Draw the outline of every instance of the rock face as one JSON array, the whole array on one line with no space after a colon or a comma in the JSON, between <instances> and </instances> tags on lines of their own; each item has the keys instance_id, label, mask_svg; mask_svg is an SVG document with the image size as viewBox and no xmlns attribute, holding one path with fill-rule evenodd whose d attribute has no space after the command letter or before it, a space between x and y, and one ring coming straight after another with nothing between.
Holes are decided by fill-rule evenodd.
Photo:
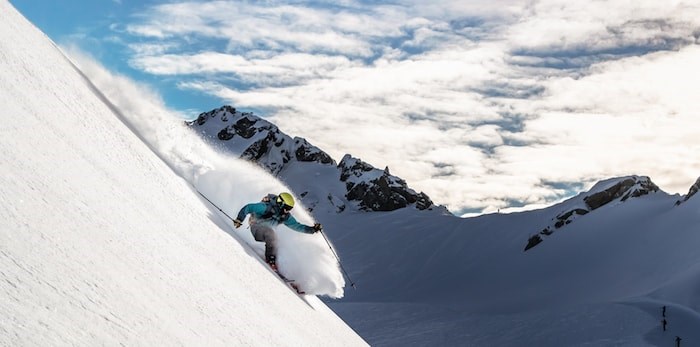
<instances>
[{"instance_id":1,"label":"rock face","mask_svg":"<svg viewBox=\"0 0 700 347\"><path fill-rule=\"evenodd\" d=\"M679 205L684 202L688 200L696 194L700 189L700 178L698 178L694 184L690 187L688 194L685 195L683 199L676 202L676 205Z\"/></svg>"},{"instance_id":2,"label":"rock face","mask_svg":"<svg viewBox=\"0 0 700 347\"><path fill-rule=\"evenodd\" d=\"M335 165L335 161L326 153L311 144L302 138L292 138L280 131L277 126L248 112L238 112L234 107L228 106L200 114L196 120L186 123L192 127L197 127L203 136L212 138L212 134L216 134L216 139L232 144L228 148L242 158L256 163L275 175L279 173L290 161L308 162Z\"/></svg>"},{"instance_id":3,"label":"rock face","mask_svg":"<svg viewBox=\"0 0 700 347\"><path fill-rule=\"evenodd\" d=\"M652 192L656 192L660 189L646 176L642 177L633 176L622 180L615 184L611 187L604 190L585 197L584 200L590 211L594 210L615 200L618 199L622 202L626 201L629 197L637 197L648 194Z\"/></svg>"},{"instance_id":4,"label":"rock face","mask_svg":"<svg viewBox=\"0 0 700 347\"><path fill-rule=\"evenodd\" d=\"M659 187L651 181L649 177L645 176L629 176L627 177L615 178L599 182L589 191L560 204L564 211L552 218L551 224L546 226L537 234L530 237L524 250L526 251L542 242L546 236L550 235L558 229L562 228L571 223L578 218L602 207L622 203L632 198L636 198L660 191Z\"/></svg>"},{"instance_id":5,"label":"rock face","mask_svg":"<svg viewBox=\"0 0 700 347\"><path fill-rule=\"evenodd\" d=\"M345 155L338 166L341 173L340 180L346 184L347 193L346 197L352 201L358 201L361 209L373 211L392 211L415 203L417 208L421 210L431 207L433 203L425 193L417 193L408 187L405 181L398 177L391 175L388 169L380 170L360 160L349 155Z\"/></svg>"},{"instance_id":6,"label":"rock face","mask_svg":"<svg viewBox=\"0 0 700 347\"><path fill-rule=\"evenodd\" d=\"M434 206L428 195L411 190L403 179L390 174L388 169L380 170L356 158L346 155L338 165L329 155L303 138L292 138L279 130L277 126L248 112L240 112L229 105L200 114L198 118L186 123L207 140L223 147L243 159L256 163L271 173L283 179L284 169L294 162L313 163L327 167L332 166L339 174L340 180L335 179L335 183L338 187L313 186L313 191L304 191L300 196L309 200L308 206L316 206L324 195L327 201L338 213L346 211L349 202L354 202L359 210L372 211L390 211L414 205L419 210L429 209Z\"/></svg>"}]
</instances>

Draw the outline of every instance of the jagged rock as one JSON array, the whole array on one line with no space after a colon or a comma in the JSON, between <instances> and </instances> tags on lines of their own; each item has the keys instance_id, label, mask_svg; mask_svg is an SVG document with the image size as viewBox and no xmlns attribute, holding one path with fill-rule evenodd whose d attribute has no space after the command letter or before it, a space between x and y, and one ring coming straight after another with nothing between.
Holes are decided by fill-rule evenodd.
<instances>
[{"instance_id":1,"label":"jagged rock","mask_svg":"<svg viewBox=\"0 0 700 347\"><path fill-rule=\"evenodd\" d=\"M325 192L322 186L306 199L312 208L322 201L324 196L328 196L328 204L338 212L346 211L347 201L357 201L360 209L370 211L389 211L413 205L419 210L432 209L433 203L425 193L417 193L408 187L405 181L391 174L388 167L383 170L379 170L361 160L346 156L339 165L326 153L303 138L292 138L282 132L273 124L250 113L240 112L228 105L211 111L200 114L196 120L186 123L197 130L199 134L206 138L219 141L224 148L246 160L254 162L274 175L279 175L288 164L293 161L333 166L340 174L340 186ZM332 195L344 190L344 195Z\"/></svg>"},{"instance_id":2,"label":"jagged rock","mask_svg":"<svg viewBox=\"0 0 700 347\"><path fill-rule=\"evenodd\" d=\"M239 112L233 107L227 105L211 111L200 114L196 120L187 123L188 125L201 127L203 135L210 135L215 133L218 140L224 141L234 154L238 155L242 158L256 163L273 174L278 174L290 161L295 160L302 162L317 162L322 164L335 165L335 162L329 155L302 138L292 138L282 132L273 124L248 112Z\"/></svg>"},{"instance_id":3,"label":"jagged rock","mask_svg":"<svg viewBox=\"0 0 700 347\"><path fill-rule=\"evenodd\" d=\"M237 112L235 108L229 105L225 105L218 109L203 113L200 114L196 120L189 122L185 122L189 125L195 124L201 126L205 124L209 119L215 118L222 113L227 114L236 114ZM225 122L229 120L224 115L221 120Z\"/></svg>"},{"instance_id":4,"label":"jagged rock","mask_svg":"<svg viewBox=\"0 0 700 347\"><path fill-rule=\"evenodd\" d=\"M700 178L698 178L694 184L690 187L688 194L686 194L682 201L680 200L676 202L676 205L680 205L681 203L686 201L696 194L700 189Z\"/></svg>"},{"instance_id":5,"label":"jagged rock","mask_svg":"<svg viewBox=\"0 0 700 347\"><path fill-rule=\"evenodd\" d=\"M556 227L554 228L559 228L565 225L565 224L569 224L572 220L571 217L575 215L584 215L588 213L589 211L584 209L578 208L559 215L556 217L557 221L554 226Z\"/></svg>"},{"instance_id":6,"label":"jagged rock","mask_svg":"<svg viewBox=\"0 0 700 347\"><path fill-rule=\"evenodd\" d=\"M269 132L266 137L257 141L252 144L242 153L240 157L247 160L257 162L265 155L268 154L272 147L276 141L276 137L273 132ZM278 171L277 168L278 162L269 162L265 164L269 170L274 173Z\"/></svg>"},{"instance_id":7,"label":"jagged rock","mask_svg":"<svg viewBox=\"0 0 700 347\"><path fill-rule=\"evenodd\" d=\"M366 173L373 171L375 168L369 164L366 163L358 159L354 159L349 155L345 155L344 157L338 165L341 170L340 180L344 182L348 180L351 176L358 177L362 177Z\"/></svg>"},{"instance_id":8,"label":"jagged rock","mask_svg":"<svg viewBox=\"0 0 700 347\"><path fill-rule=\"evenodd\" d=\"M335 161L326 153L316 147L312 145L302 138L295 137L294 141L297 148L295 154L297 160L303 162L317 162L322 164L326 164L335 165Z\"/></svg>"},{"instance_id":9,"label":"jagged rock","mask_svg":"<svg viewBox=\"0 0 700 347\"><path fill-rule=\"evenodd\" d=\"M341 170L340 180L346 183L347 199L353 201L358 201L361 209L373 211L392 211L415 203L416 208L421 210L429 208L434 204L425 193L417 193L408 187L405 181L395 176L389 174L389 169L380 170L364 162L346 154L337 167Z\"/></svg>"},{"instance_id":10,"label":"jagged rock","mask_svg":"<svg viewBox=\"0 0 700 347\"><path fill-rule=\"evenodd\" d=\"M255 127L257 120L252 119L248 117L243 117L237 121L232 127L236 134L246 139L248 139L255 135L259 131ZM272 130L271 127L263 127L259 130Z\"/></svg>"},{"instance_id":11,"label":"jagged rock","mask_svg":"<svg viewBox=\"0 0 700 347\"><path fill-rule=\"evenodd\" d=\"M234 124L221 129L217 135L220 140L225 141L231 140L236 134L246 139L249 139L255 135L259 130L253 126L258 122L247 117L243 117ZM221 116L223 121L228 119L226 112ZM262 130L270 130L264 128Z\"/></svg>"},{"instance_id":12,"label":"jagged rock","mask_svg":"<svg viewBox=\"0 0 700 347\"><path fill-rule=\"evenodd\" d=\"M637 197L648 194L652 192L656 192L660 189L649 178L645 176L640 177L636 176L632 176L621 181L609 188L591 195L584 198L586 204L590 210L594 210L612 201L621 197L620 201L625 201L631 197Z\"/></svg>"},{"instance_id":13,"label":"jagged rock","mask_svg":"<svg viewBox=\"0 0 700 347\"><path fill-rule=\"evenodd\" d=\"M538 235L532 235L528 240L528 242L524 250L525 251L526 251L534 247L539 244L543 241L541 237Z\"/></svg>"},{"instance_id":14,"label":"jagged rock","mask_svg":"<svg viewBox=\"0 0 700 347\"><path fill-rule=\"evenodd\" d=\"M553 218L553 223L543 229L540 235L549 236L554 232L553 229L559 229L571 223L577 218L608 204L615 201L624 202L631 198L635 198L655 192L659 191L659 187L654 184L647 176L630 176L598 182L588 193L582 194L564 203L569 205L565 212L560 213ZM526 250L531 248L537 245L543 241L542 237L538 236L539 240L534 240L530 237Z\"/></svg>"}]
</instances>

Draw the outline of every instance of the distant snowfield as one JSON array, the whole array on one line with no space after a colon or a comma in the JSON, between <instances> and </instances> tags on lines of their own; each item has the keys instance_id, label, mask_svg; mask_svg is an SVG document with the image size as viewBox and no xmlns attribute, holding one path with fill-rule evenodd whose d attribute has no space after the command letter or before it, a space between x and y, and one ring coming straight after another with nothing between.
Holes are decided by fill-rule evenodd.
<instances>
[{"instance_id":1,"label":"distant snowfield","mask_svg":"<svg viewBox=\"0 0 700 347\"><path fill-rule=\"evenodd\" d=\"M229 222L199 197L190 184L174 173L185 174L182 168L164 162L129 129L53 44L5 1L0 1L0 102L3 118L0 131L0 262L0 345L185 345L230 346L253 345L365 345L364 341L313 295L302 300L265 267L254 249L245 244L246 230L231 232ZM333 263L319 262L331 268L316 280L327 282L315 285L318 291L337 291L342 282ZM239 205L245 200L260 198L259 188L282 188L281 184L266 183L265 187L238 186L234 204ZM199 177L200 188L220 199L227 199L227 188L217 191L212 183L207 184L205 172L192 166L191 177ZM286 262L290 269L295 263L291 254ZM320 248L322 239L310 242ZM241 171L250 170L246 163Z\"/></svg>"},{"instance_id":2,"label":"distant snowfield","mask_svg":"<svg viewBox=\"0 0 700 347\"><path fill-rule=\"evenodd\" d=\"M373 345L404 346L440 345L473 346L675 346L675 336L682 337L681 346L694 346L700 343L700 243L700 199L693 198L677 207L674 203L679 197L660 192L596 210L553 234L537 247L523 253L528 236L538 232L533 226L546 225L551 217L568 209L561 206L515 214L496 214L466 219L413 214L403 211L375 215L373 224L385 226L381 237L373 237L374 231L355 224L352 216L336 217L338 223L345 227L343 237L336 236L339 249L357 249L344 255L359 290L350 290L342 301L330 303L331 307ZM667 332L662 331L662 306L667 306Z\"/></svg>"}]
</instances>

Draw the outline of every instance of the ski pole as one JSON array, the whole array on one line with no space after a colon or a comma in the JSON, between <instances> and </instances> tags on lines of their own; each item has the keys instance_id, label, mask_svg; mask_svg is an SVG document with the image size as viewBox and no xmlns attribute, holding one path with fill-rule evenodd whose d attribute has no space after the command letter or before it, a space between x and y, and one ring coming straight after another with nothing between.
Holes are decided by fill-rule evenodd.
<instances>
[{"instance_id":1,"label":"ski pole","mask_svg":"<svg viewBox=\"0 0 700 347\"><path fill-rule=\"evenodd\" d=\"M198 193L206 200L212 205L215 207L222 213L227 217L233 221L235 220L227 214L220 208L210 200L203 194L197 190Z\"/></svg>"},{"instance_id":2,"label":"ski pole","mask_svg":"<svg viewBox=\"0 0 700 347\"><path fill-rule=\"evenodd\" d=\"M349 282L350 280L351 286L352 288L356 289L355 284L351 279L348 274L346 270L344 268L337 254L332 247L328 239L322 229L320 232L324 238L329 247L336 258L339 264L341 269L348 280Z\"/></svg>"},{"instance_id":3,"label":"ski pole","mask_svg":"<svg viewBox=\"0 0 700 347\"><path fill-rule=\"evenodd\" d=\"M352 286L355 290L356 289L355 284L351 279L343 266L341 261L336 253L333 249L328 239L322 229L320 232L334 255L336 258L339 264L341 269L346 277L351 283L351 288ZM215 207L222 213L231 220L235 220L227 214L220 208L199 191L195 189L199 194L213 206Z\"/></svg>"}]
</instances>

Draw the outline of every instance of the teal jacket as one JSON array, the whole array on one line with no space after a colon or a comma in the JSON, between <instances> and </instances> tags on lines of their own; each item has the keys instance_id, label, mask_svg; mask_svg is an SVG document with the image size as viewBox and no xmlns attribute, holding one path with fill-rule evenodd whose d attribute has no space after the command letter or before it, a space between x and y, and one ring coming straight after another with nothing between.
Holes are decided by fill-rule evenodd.
<instances>
[{"instance_id":1,"label":"teal jacket","mask_svg":"<svg viewBox=\"0 0 700 347\"><path fill-rule=\"evenodd\" d=\"M315 232L314 228L300 223L289 213L284 213L280 207L273 203L261 202L259 203L253 203L245 205L239 212L237 218L239 221L243 221L248 214L252 214L254 216L258 223L263 223L272 226L280 224L283 224L293 230L300 232L311 234Z\"/></svg>"}]
</instances>

